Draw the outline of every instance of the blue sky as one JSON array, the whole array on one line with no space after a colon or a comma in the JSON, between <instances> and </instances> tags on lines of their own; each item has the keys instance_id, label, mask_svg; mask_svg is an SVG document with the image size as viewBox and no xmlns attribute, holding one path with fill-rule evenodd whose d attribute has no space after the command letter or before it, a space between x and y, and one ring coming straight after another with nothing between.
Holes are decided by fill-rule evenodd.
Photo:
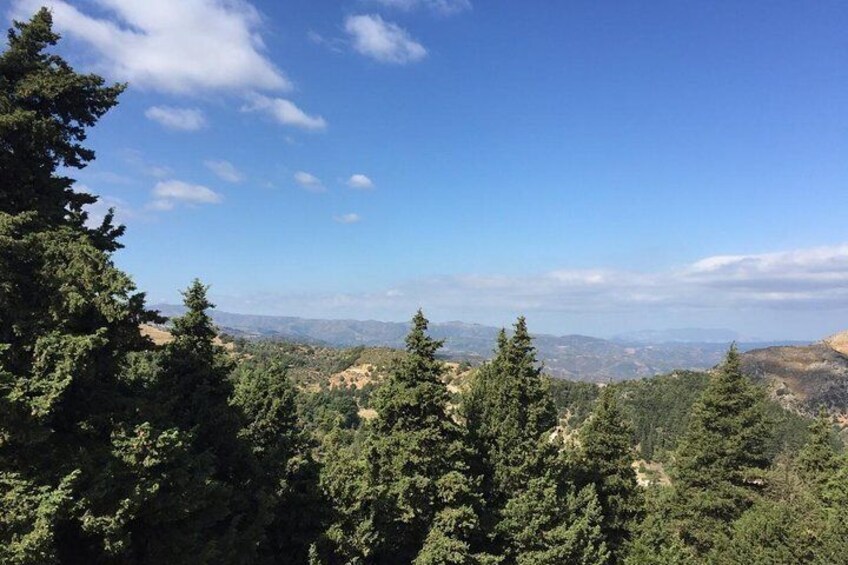
<instances>
[{"instance_id":1,"label":"blue sky","mask_svg":"<svg viewBox=\"0 0 848 565\"><path fill-rule=\"evenodd\" d=\"M129 228L117 260L154 302L175 302L192 277L201 276L221 309L248 313L403 320L421 305L432 318L504 325L523 312L535 331L605 335L644 328L728 327L757 337L811 339L848 327L848 8L845 2L488 2L465 0L244 1L240 0L81 0L49 2L64 40L59 51L77 67L131 83L121 102L89 136L98 160L76 177L89 190L103 197L94 214L113 204ZM45 2L7 1L7 16L24 17Z\"/></svg>"}]
</instances>

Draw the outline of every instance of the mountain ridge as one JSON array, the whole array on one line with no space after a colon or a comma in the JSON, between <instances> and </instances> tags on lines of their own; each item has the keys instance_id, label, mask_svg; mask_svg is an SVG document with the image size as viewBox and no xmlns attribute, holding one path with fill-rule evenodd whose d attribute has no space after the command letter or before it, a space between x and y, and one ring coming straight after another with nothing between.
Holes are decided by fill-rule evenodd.
<instances>
[{"instance_id":1,"label":"mountain ridge","mask_svg":"<svg viewBox=\"0 0 848 565\"><path fill-rule=\"evenodd\" d=\"M613 340L575 334L565 335L533 334L539 358L544 363L546 372L556 377L595 382L608 382L646 377L678 369L703 370L713 367L720 361L731 341L723 342L676 342L654 343ZM210 315L224 333L249 339L277 339L337 347L366 346L380 346L402 348L409 323L346 319L342 320L301 318L288 316L250 315L211 310ZM455 320L450 322L430 324L433 337L445 340L443 354L453 359L480 362L490 357L500 328ZM799 342L759 342L738 344L742 351L774 345L796 344ZM179 315L183 308L173 305L161 304L153 306L167 316Z\"/></svg>"}]
</instances>

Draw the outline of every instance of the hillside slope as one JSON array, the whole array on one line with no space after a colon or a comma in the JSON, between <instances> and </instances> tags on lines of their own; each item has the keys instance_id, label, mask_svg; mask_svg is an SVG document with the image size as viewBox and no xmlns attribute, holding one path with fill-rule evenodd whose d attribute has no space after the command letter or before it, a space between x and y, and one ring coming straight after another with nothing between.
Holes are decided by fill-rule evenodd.
<instances>
[{"instance_id":1,"label":"hillside slope","mask_svg":"<svg viewBox=\"0 0 848 565\"><path fill-rule=\"evenodd\" d=\"M808 346L792 346L772 347L750 351L743 354L743 370L753 378L766 384L774 397L784 406L808 415L815 414L822 405L842 421L843 425L848 423L848 333L844 333Z\"/></svg>"}]
</instances>

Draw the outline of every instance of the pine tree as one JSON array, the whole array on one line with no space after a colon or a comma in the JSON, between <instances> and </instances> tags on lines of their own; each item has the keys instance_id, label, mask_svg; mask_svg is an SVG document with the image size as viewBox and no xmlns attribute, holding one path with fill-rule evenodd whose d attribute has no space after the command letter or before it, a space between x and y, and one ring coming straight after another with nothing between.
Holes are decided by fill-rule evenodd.
<instances>
[{"instance_id":1,"label":"pine tree","mask_svg":"<svg viewBox=\"0 0 848 565\"><path fill-rule=\"evenodd\" d=\"M848 553L848 514L845 510L848 506L848 455L844 454L838 459L838 466L828 482L824 486L821 492L821 497L824 503L826 515L826 530L823 536L825 540L821 562L837 562Z\"/></svg>"},{"instance_id":2,"label":"pine tree","mask_svg":"<svg viewBox=\"0 0 848 565\"><path fill-rule=\"evenodd\" d=\"M595 486L602 511L601 531L615 562L621 561L626 552L626 546L631 538L635 524L640 520L643 509L643 502L632 464L634 458L631 446L632 430L625 420L612 389L609 385L603 391L588 422L580 429L581 465L586 475L585 480Z\"/></svg>"},{"instance_id":3,"label":"pine tree","mask_svg":"<svg viewBox=\"0 0 848 565\"><path fill-rule=\"evenodd\" d=\"M839 460L832 444L832 427L831 420L827 412L822 407L817 418L810 426L810 437L798 456L797 463L798 471L802 478L818 492L822 491L835 474L839 467Z\"/></svg>"},{"instance_id":4,"label":"pine tree","mask_svg":"<svg viewBox=\"0 0 848 565\"><path fill-rule=\"evenodd\" d=\"M244 435L258 432L238 409L230 404L235 391L230 377L235 364L223 348L215 342L217 331L207 311L215 306L207 299L207 287L196 279L184 293L185 314L173 320L172 341L166 345L160 360L161 371L156 393L161 409L172 426L187 435L189 453L201 460L208 460L211 466L211 483L215 488L208 495L206 515L199 523L192 517L185 526L189 531L189 538L214 548L210 562L252 563L257 561L257 551L265 542L265 530L272 517L273 498L263 482L261 466Z\"/></svg>"},{"instance_id":5,"label":"pine tree","mask_svg":"<svg viewBox=\"0 0 848 565\"><path fill-rule=\"evenodd\" d=\"M304 563L308 561L310 548L317 559L315 543L325 525L326 513L325 504L318 485L319 469L311 454L312 442L297 419L296 391L286 374L286 370L277 360L270 363L247 359L240 363L235 372L235 389L231 403L241 410L245 422L238 435L248 443L261 471L257 479L270 495L274 520L266 527L266 539L262 549L262 560L274 563Z\"/></svg>"},{"instance_id":6,"label":"pine tree","mask_svg":"<svg viewBox=\"0 0 848 565\"><path fill-rule=\"evenodd\" d=\"M420 310L413 319L412 328L406 339L407 356L393 368L389 378L375 393L372 404L379 415L373 422L359 457L351 453L353 461L334 469L325 482L336 504L340 519L331 527L328 536L337 542L349 560L361 560L366 563L410 563L418 559L418 563L467 563L470 558L469 535L477 527L475 488L467 473L467 454L461 429L448 413L448 392L441 380L444 369L436 354L442 343L427 336L428 323Z\"/></svg>"},{"instance_id":7,"label":"pine tree","mask_svg":"<svg viewBox=\"0 0 848 565\"><path fill-rule=\"evenodd\" d=\"M601 507L593 485L588 485L579 490L570 479L574 474L567 460L568 454L549 461L547 469L528 479L528 483L511 497L503 508L497 530L504 543L501 550L506 562L524 565L553 565L561 563L577 563L589 565L607 565L611 558L601 527L603 517Z\"/></svg>"},{"instance_id":8,"label":"pine tree","mask_svg":"<svg viewBox=\"0 0 848 565\"><path fill-rule=\"evenodd\" d=\"M95 203L96 197L74 190L73 180L58 171L84 167L95 155L82 145L87 129L116 104L123 85L104 86L102 77L78 74L62 59L46 51L58 42L49 10L42 9L27 23L16 22L9 33L7 49L0 56L0 304L0 462L0 498L4 501L0 524L0 561L14 563L42 563L57 560L97 563L121 551L123 495L113 476L121 436L136 426L134 400L120 377L127 353L151 345L140 335L139 324L160 319L144 308L144 295L136 292L130 278L115 268L110 257L124 228L113 225L111 212L97 228L88 228L84 205Z\"/></svg>"},{"instance_id":9,"label":"pine tree","mask_svg":"<svg viewBox=\"0 0 848 565\"><path fill-rule=\"evenodd\" d=\"M575 480L579 475L571 454L556 434L551 434L557 423L556 413L546 380L542 374L524 318L518 318L511 338L501 331L494 359L479 370L465 399L463 414L467 422L469 442L475 454L475 468L483 477L484 511L482 524L489 552L502 557L505 563L607 563L610 558L601 525L603 514L594 484L581 489Z\"/></svg>"},{"instance_id":10,"label":"pine tree","mask_svg":"<svg viewBox=\"0 0 848 565\"><path fill-rule=\"evenodd\" d=\"M546 466L545 450L550 455L552 448L546 438L557 422L556 411L533 346L524 318L520 317L515 324L512 336L508 339L504 330L499 333L495 358L480 369L464 399L463 413L468 429L468 440L475 454L473 470L481 476L485 499L484 528L493 531L507 501L525 488L528 480ZM500 552L499 542L495 541L492 549Z\"/></svg>"},{"instance_id":11,"label":"pine tree","mask_svg":"<svg viewBox=\"0 0 848 565\"><path fill-rule=\"evenodd\" d=\"M761 488L763 471L769 464L765 449L771 432L763 411L763 393L749 383L741 372L739 355L735 345L730 349L720 370L713 377L702 395L693 407L691 418L676 455L673 479L675 491L674 510L680 532L684 540L700 554L706 553L716 540L728 533L732 522L751 506Z\"/></svg>"},{"instance_id":12,"label":"pine tree","mask_svg":"<svg viewBox=\"0 0 848 565\"><path fill-rule=\"evenodd\" d=\"M645 516L636 526L633 537L623 562L627 565L694 565L698 562L692 550L684 544L674 526L671 510L673 505L671 498L673 494L668 488L655 485L648 487L645 492Z\"/></svg>"}]
</instances>

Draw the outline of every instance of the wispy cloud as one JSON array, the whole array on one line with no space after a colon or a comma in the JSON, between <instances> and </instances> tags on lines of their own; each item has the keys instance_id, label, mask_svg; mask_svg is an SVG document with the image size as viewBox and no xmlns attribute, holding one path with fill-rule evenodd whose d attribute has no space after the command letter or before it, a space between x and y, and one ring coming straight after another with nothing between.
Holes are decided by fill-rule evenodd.
<instances>
[{"instance_id":1,"label":"wispy cloud","mask_svg":"<svg viewBox=\"0 0 848 565\"><path fill-rule=\"evenodd\" d=\"M839 306L848 308L848 244L837 246L787 251L774 253L707 257L680 268L657 272L632 272L600 269L588 270L556 270L534 276L517 277L468 275L429 282L437 292L440 286L449 295L460 295L462 301L481 301L491 304L506 304L531 310L594 310L651 307L716 308L778 308Z\"/></svg>"},{"instance_id":2,"label":"wispy cloud","mask_svg":"<svg viewBox=\"0 0 848 565\"><path fill-rule=\"evenodd\" d=\"M335 37L326 37L311 29L306 35L311 43L325 47L331 51L337 53L342 53L346 47L346 43L343 38Z\"/></svg>"},{"instance_id":3,"label":"wispy cloud","mask_svg":"<svg viewBox=\"0 0 848 565\"><path fill-rule=\"evenodd\" d=\"M359 223L362 219L360 215L356 213L348 213L339 216L335 216L334 219L337 223L348 224Z\"/></svg>"},{"instance_id":4,"label":"wispy cloud","mask_svg":"<svg viewBox=\"0 0 848 565\"><path fill-rule=\"evenodd\" d=\"M313 192L323 192L326 190L322 182L317 177L310 173L303 171L298 171L293 176L296 183L306 190Z\"/></svg>"},{"instance_id":5,"label":"wispy cloud","mask_svg":"<svg viewBox=\"0 0 848 565\"><path fill-rule=\"evenodd\" d=\"M628 329L644 329L674 318L677 324L742 323L756 327L755 331L776 337L800 334L793 327L768 327L777 319L815 319L844 320L848 307L848 244L761 254L721 255L707 257L676 268L650 272L639 272L608 269L561 269L523 276L469 274L431 277L396 283L374 292L258 296L252 304L228 304L231 309L249 311L262 305L265 311L317 317L379 318L402 320L421 305L436 316L499 324L522 312L537 320L548 320L548 331L560 331L579 321L586 328L605 327L610 334ZM770 320L757 326L756 320Z\"/></svg>"},{"instance_id":6,"label":"wispy cloud","mask_svg":"<svg viewBox=\"0 0 848 565\"><path fill-rule=\"evenodd\" d=\"M238 183L244 180L244 176L242 172L237 169L233 164L225 160L209 160L204 161L204 165L217 176L223 180L233 183Z\"/></svg>"},{"instance_id":7,"label":"wispy cloud","mask_svg":"<svg viewBox=\"0 0 848 565\"><path fill-rule=\"evenodd\" d=\"M223 201L222 196L206 186L188 183L177 180L160 181L154 186L153 193L154 199L149 206L153 210L172 210L179 204L195 205L210 204L217 204Z\"/></svg>"},{"instance_id":8,"label":"wispy cloud","mask_svg":"<svg viewBox=\"0 0 848 565\"><path fill-rule=\"evenodd\" d=\"M367 176L363 174L354 174L347 180L346 184L350 187L356 189L362 190L366 190L373 189L375 186L374 182Z\"/></svg>"},{"instance_id":9,"label":"wispy cloud","mask_svg":"<svg viewBox=\"0 0 848 565\"><path fill-rule=\"evenodd\" d=\"M387 7L399 9L405 11L412 11L418 9L424 9L432 11L441 15L454 15L471 9L472 7L470 0L372 0L373 2L381 5Z\"/></svg>"},{"instance_id":10,"label":"wispy cloud","mask_svg":"<svg viewBox=\"0 0 848 565\"><path fill-rule=\"evenodd\" d=\"M17 0L14 5L16 14L27 16L45 4L52 9L57 29L90 45L98 55L100 67L114 78L130 81L133 85L171 93L190 94L211 90L242 91L250 89L267 90L291 90L291 81L266 57L259 31L263 23L259 12L247 1L198 0L175 2L171 0L104 0L98 2L98 16L91 15L62 0Z\"/></svg>"},{"instance_id":11,"label":"wispy cloud","mask_svg":"<svg viewBox=\"0 0 848 565\"><path fill-rule=\"evenodd\" d=\"M345 30L351 39L353 48L359 53L382 63L393 64L405 64L418 61L426 57L427 51L424 46L417 41L405 30L396 24L384 20L378 15L357 15L349 16L345 21Z\"/></svg>"},{"instance_id":12,"label":"wispy cloud","mask_svg":"<svg viewBox=\"0 0 848 565\"><path fill-rule=\"evenodd\" d=\"M245 112L261 111L272 117L276 121L283 125L291 126L306 130L318 131L326 129L327 125L323 117L309 115L288 99L280 98L274 98L254 93L248 97L248 102L240 108Z\"/></svg>"},{"instance_id":13,"label":"wispy cloud","mask_svg":"<svg viewBox=\"0 0 848 565\"><path fill-rule=\"evenodd\" d=\"M166 106L152 106L145 111L145 115L148 119L152 120L169 129L183 131L196 131L203 128L208 124L204 114L200 109L194 108L181 108Z\"/></svg>"}]
</instances>

